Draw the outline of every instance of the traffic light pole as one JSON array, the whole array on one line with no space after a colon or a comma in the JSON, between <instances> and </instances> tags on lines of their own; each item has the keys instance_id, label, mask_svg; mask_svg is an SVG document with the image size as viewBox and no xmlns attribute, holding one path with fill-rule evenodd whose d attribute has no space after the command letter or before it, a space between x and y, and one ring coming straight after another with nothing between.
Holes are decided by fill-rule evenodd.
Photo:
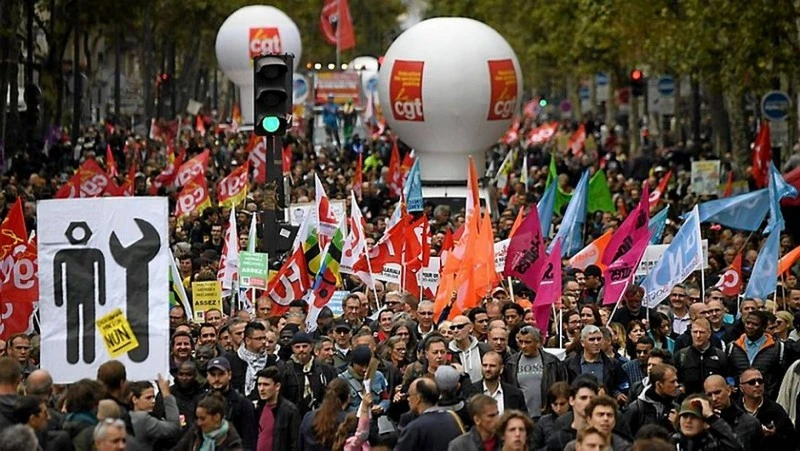
<instances>
[{"instance_id":1,"label":"traffic light pole","mask_svg":"<svg viewBox=\"0 0 800 451\"><path fill-rule=\"evenodd\" d=\"M282 168L282 137L277 135L265 137L266 145L266 176L264 216L264 222L263 226L264 236L262 240L263 246L263 251L272 256L276 256L279 230L279 223L283 218L283 212L286 207Z\"/></svg>"}]
</instances>

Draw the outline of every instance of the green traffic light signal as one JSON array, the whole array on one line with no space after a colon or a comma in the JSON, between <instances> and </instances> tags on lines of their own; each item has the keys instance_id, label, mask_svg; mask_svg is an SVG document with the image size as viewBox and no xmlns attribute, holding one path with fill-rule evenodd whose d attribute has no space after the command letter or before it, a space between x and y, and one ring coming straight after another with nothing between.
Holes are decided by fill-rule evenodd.
<instances>
[{"instance_id":1,"label":"green traffic light signal","mask_svg":"<svg viewBox=\"0 0 800 451\"><path fill-rule=\"evenodd\" d=\"M546 107L548 103L548 101L546 99L542 98L539 102L540 107Z\"/></svg>"},{"instance_id":2,"label":"green traffic light signal","mask_svg":"<svg viewBox=\"0 0 800 451\"><path fill-rule=\"evenodd\" d=\"M273 133L277 131L280 127L280 121L277 117L273 116L266 116L262 121L261 125L264 130L269 133Z\"/></svg>"}]
</instances>

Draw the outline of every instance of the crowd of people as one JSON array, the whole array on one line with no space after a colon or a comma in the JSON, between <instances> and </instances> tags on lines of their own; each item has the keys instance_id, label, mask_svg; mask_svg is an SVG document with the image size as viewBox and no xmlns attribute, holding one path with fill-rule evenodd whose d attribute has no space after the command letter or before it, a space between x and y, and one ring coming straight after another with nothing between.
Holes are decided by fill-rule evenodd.
<instances>
[{"instance_id":1,"label":"crowd of people","mask_svg":"<svg viewBox=\"0 0 800 451\"><path fill-rule=\"evenodd\" d=\"M235 309L236 304L205 312L203 322L188 321L183 305L170 308L170 374L153 374L153 381L128 381L124 364L111 360L87 378L66 386L54 385L48 368L40 368L38 333L9 336L0 359L0 449L81 450L383 450L733 450L794 449L800 385L800 289L795 272L786 273L773 299L726 297L714 283L740 252L744 276L748 277L761 244L757 237L722 227L705 225L703 234L709 241L709 268L673 288L667 300L653 310L642 306L643 289L629 286L619 306L603 305L603 277L600 267L572 268L565 261L561 297L549 324L538 325L529 306L536 294L516 280L493 288L480 305L454 316L437 313L433 299L420 299L387 282L367 286L356 277L345 277L340 317L324 306L312 331L307 328L308 303L299 299L279 309L266 293L256 299L252 311ZM585 243L617 227L638 202L643 181L654 188L669 170L676 174L652 212L672 206L663 243L668 243L680 224L678 217L701 199L689 192L688 161L701 156L679 143L667 148L647 148L638 156L625 155L623 137L590 119L584 125L591 139L580 153L564 149L557 137L570 134L575 125L565 121L558 136L543 145L500 144L490 151L490 167L498 167L512 147L520 151L513 167L521 168L522 153L528 156L527 183L513 170L507 192L498 191L493 229L496 240L507 238L519 210L533 208L544 191L551 155L556 158L560 189L568 193L584 169L605 170L616 211L594 213L587 221ZM53 138L47 155L17 155L2 182L3 215L17 198L24 200L27 230L35 230L35 200L51 198L81 161L94 158L103 165L108 145L120 166L120 185L129 166L136 165L135 195L150 195L152 182L169 161L162 137L147 140L117 125L87 129L74 143L68 135ZM292 153L290 201L313 202L315 173L331 199L348 199L360 153L363 161L362 205L368 247L380 240L395 204L387 176L393 141L389 131L370 137L349 136L315 149L312 134L286 138ZM170 243L186 288L194 281L216 280L229 209L216 206L170 221ZM212 204L216 205L216 182L248 160L248 135L219 131L200 134L186 121L177 124L178 143L191 156L209 148L211 156L206 174ZM432 235L431 255L439 254L445 235L463 226L465 212L426 203ZM253 182L243 208L237 210L238 236L244 249L251 217L265 207L265 190ZM726 156L722 167L744 181L749 173ZM161 187L154 191L169 198L173 212L176 188ZM781 254L794 247L790 235L781 238ZM537 125L530 117L520 128L520 136Z\"/></svg>"}]
</instances>

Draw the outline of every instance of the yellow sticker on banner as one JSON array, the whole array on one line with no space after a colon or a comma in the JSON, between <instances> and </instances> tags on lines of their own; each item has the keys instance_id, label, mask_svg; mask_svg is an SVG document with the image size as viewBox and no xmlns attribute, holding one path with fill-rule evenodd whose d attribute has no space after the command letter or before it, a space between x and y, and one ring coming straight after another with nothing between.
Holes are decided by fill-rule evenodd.
<instances>
[{"instance_id":1,"label":"yellow sticker on banner","mask_svg":"<svg viewBox=\"0 0 800 451\"><path fill-rule=\"evenodd\" d=\"M216 309L221 312L223 307L220 284L218 281L202 281L200 282L192 282L192 294L193 310L195 314L195 320L200 322L204 321L205 312L212 309Z\"/></svg>"},{"instance_id":2,"label":"yellow sticker on banner","mask_svg":"<svg viewBox=\"0 0 800 451\"><path fill-rule=\"evenodd\" d=\"M138 347L139 343L131 327L129 322L121 310L118 308L97 320L96 324L103 338L103 342L111 358L116 358Z\"/></svg>"}]
</instances>

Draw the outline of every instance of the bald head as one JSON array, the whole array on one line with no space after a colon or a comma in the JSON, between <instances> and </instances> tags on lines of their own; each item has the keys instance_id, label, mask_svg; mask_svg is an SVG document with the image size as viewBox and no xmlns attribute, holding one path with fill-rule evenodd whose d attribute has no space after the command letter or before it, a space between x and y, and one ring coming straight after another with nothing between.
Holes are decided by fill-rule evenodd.
<instances>
[{"instance_id":1,"label":"bald head","mask_svg":"<svg viewBox=\"0 0 800 451\"><path fill-rule=\"evenodd\" d=\"M713 408L717 410L724 410L731 406L730 394L731 396L731 390L724 378L718 375L712 375L707 377L704 383L704 391L711 402Z\"/></svg>"},{"instance_id":2,"label":"bald head","mask_svg":"<svg viewBox=\"0 0 800 451\"><path fill-rule=\"evenodd\" d=\"M112 399L99 400L96 417L97 416L98 420L102 421L106 419L117 419L121 418L121 411L119 405Z\"/></svg>"},{"instance_id":3,"label":"bald head","mask_svg":"<svg viewBox=\"0 0 800 451\"><path fill-rule=\"evenodd\" d=\"M49 399L52 394L53 382L52 378L48 371L39 369L32 372L25 381L25 392L27 395L39 397L43 399Z\"/></svg>"},{"instance_id":4,"label":"bald head","mask_svg":"<svg viewBox=\"0 0 800 451\"><path fill-rule=\"evenodd\" d=\"M698 318L703 317L708 308L709 307L705 304L698 302L699 303L694 303L690 305L689 311L690 319L693 321Z\"/></svg>"}]
</instances>

